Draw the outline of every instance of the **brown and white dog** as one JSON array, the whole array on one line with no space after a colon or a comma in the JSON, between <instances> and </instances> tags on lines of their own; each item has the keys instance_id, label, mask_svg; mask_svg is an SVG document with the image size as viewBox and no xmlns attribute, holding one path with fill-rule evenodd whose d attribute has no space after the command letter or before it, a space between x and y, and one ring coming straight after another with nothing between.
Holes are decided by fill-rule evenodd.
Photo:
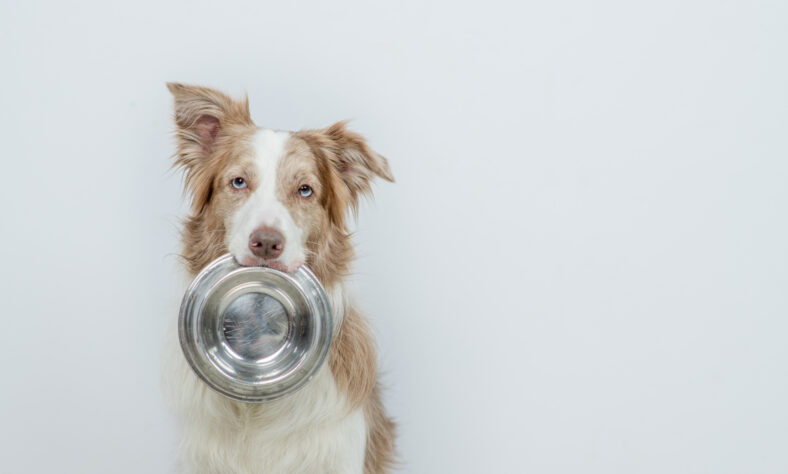
<instances>
[{"instance_id":1,"label":"brown and white dog","mask_svg":"<svg viewBox=\"0 0 788 474\"><path fill-rule=\"evenodd\" d=\"M265 265L289 272L306 263L322 282L330 296L335 320L335 334L327 361L310 383L290 396L261 405L233 401L209 389L192 372L181 353L174 330L166 343L164 378L170 401L184 430L179 463L181 471L201 473L387 473L394 456L394 426L381 405L377 382L375 345L365 320L345 293L343 282L354 254L347 223L348 213L356 210L360 196L371 192L370 182L375 176L394 181L386 159L369 148L363 139L340 122L325 129L290 132L259 128L251 121L247 99L237 101L213 89L169 83L168 87L174 96L177 147L176 164L185 171L185 185L192 199L191 213L183 229L183 255L191 278L216 257L229 252L243 265Z\"/></svg>"}]
</instances>

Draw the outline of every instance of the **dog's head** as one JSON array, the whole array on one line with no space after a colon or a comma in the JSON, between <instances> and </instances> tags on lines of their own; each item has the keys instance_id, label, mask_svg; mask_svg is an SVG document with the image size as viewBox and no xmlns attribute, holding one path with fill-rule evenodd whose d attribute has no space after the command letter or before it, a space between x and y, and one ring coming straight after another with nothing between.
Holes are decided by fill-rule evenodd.
<instances>
[{"instance_id":1,"label":"dog's head","mask_svg":"<svg viewBox=\"0 0 788 474\"><path fill-rule=\"evenodd\" d=\"M324 281L343 276L353 255L346 224L347 211L356 209L361 196L371 192L370 182L375 176L394 181L386 159L369 148L359 135L350 131L340 122L325 129L289 132L259 128L251 121L247 100L238 101L212 89L170 83L168 87L174 96L177 145L176 165L185 170L185 186L192 199L192 212L184 228L184 255L193 274L213 259L229 251L241 265L264 265L290 272L307 262Z\"/></svg>"}]
</instances>

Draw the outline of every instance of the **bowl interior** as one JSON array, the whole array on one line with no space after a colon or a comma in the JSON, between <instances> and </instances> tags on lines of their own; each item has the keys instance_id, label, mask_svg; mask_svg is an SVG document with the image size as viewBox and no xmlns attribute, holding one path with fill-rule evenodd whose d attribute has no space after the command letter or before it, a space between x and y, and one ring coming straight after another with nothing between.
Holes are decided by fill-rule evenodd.
<instances>
[{"instance_id":1,"label":"bowl interior","mask_svg":"<svg viewBox=\"0 0 788 474\"><path fill-rule=\"evenodd\" d=\"M222 338L222 344L226 346L228 353L239 359L261 361L274 356L282 350L294 326L292 313L277 299L266 293L267 292L246 292L232 299L221 312L220 327L219 333Z\"/></svg>"}]
</instances>

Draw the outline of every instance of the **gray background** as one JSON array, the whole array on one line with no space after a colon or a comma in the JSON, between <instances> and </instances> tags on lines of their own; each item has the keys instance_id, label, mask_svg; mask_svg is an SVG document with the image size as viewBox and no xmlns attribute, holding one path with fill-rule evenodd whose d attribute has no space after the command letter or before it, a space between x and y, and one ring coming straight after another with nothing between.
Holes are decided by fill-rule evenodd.
<instances>
[{"instance_id":1,"label":"gray background","mask_svg":"<svg viewBox=\"0 0 788 474\"><path fill-rule=\"evenodd\" d=\"M177 438L158 389L159 352L167 320L176 317L178 224L185 211L178 174L168 170L172 148L168 80L199 83L250 96L254 118L259 125L284 129L322 126L347 117L390 162L398 183L377 185L375 201L362 209L356 240L360 251L353 285L378 334L388 407L398 420L404 473L788 473L788 222L788 26L788 3L783 1L407 2L94 2L3 2L0 6L2 192L0 297L3 303L0 398L0 456L4 472L132 473L168 471Z\"/></svg>"}]
</instances>

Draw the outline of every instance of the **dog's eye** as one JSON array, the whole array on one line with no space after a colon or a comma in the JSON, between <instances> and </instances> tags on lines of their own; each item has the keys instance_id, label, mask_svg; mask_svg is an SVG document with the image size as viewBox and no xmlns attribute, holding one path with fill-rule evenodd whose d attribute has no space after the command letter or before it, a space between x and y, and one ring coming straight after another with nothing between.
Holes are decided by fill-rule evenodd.
<instances>
[{"instance_id":1,"label":"dog's eye","mask_svg":"<svg viewBox=\"0 0 788 474\"><path fill-rule=\"evenodd\" d=\"M311 187L307 185L302 185L299 189L299 193L301 197L307 198L310 197L313 193L313 191Z\"/></svg>"},{"instance_id":2,"label":"dog's eye","mask_svg":"<svg viewBox=\"0 0 788 474\"><path fill-rule=\"evenodd\" d=\"M247 184L243 177L237 177L232 180L232 184L234 188L239 189L243 189L247 187Z\"/></svg>"}]
</instances>

